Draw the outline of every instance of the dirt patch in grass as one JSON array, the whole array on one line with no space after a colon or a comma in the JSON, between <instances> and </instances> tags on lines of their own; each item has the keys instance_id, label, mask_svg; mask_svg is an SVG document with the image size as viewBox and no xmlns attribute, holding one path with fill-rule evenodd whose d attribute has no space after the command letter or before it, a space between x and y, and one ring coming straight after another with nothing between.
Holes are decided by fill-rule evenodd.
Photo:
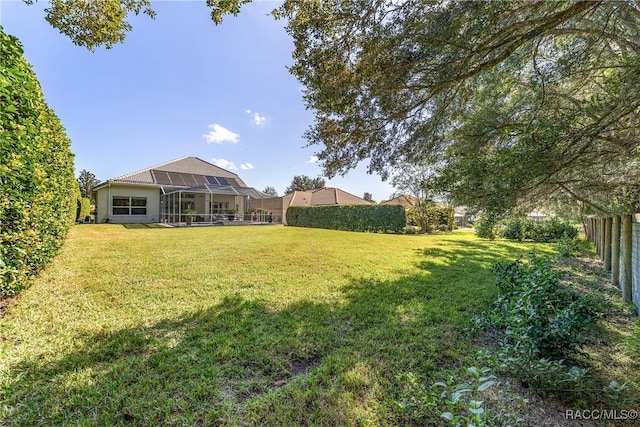
<instances>
[{"instance_id":1,"label":"dirt patch in grass","mask_svg":"<svg viewBox=\"0 0 640 427\"><path fill-rule=\"evenodd\" d=\"M10 297L0 298L0 319L4 318L7 315L8 311L8 306L20 296L15 296L17 297Z\"/></svg>"}]
</instances>

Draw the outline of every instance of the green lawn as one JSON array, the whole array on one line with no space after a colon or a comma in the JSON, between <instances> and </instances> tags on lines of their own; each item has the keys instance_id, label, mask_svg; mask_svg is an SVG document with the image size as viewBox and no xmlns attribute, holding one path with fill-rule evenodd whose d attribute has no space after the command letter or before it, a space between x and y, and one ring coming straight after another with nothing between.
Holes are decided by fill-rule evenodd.
<instances>
[{"instance_id":1,"label":"green lawn","mask_svg":"<svg viewBox=\"0 0 640 427\"><path fill-rule=\"evenodd\" d=\"M412 372L433 382L474 363L478 348L464 333L474 315L487 308L495 296L492 274L485 268L496 261L535 251L551 253L552 245L477 240L469 230L431 236L370 234L274 226L165 229L111 225L83 225L74 227L60 255L32 286L8 305L6 316L0 320L0 425L254 425L393 425L410 421L396 404L402 390L398 374Z\"/></svg>"}]
</instances>

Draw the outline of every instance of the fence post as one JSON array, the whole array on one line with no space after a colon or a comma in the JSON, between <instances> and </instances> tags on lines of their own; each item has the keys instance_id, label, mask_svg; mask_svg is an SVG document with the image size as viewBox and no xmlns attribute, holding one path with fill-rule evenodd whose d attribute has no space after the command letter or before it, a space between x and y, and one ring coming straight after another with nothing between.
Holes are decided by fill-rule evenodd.
<instances>
[{"instance_id":1,"label":"fence post","mask_svg":"<svg viewBox=\"0 0 640 427\"><path fill-rule=\"evenodd\" d=\"M603 247L604 253L604 268L606 272L610 272L612 265L612 242L611 238L612 226L612 217L608 217L603 219L604 225L604 243Z\"/></svg>"},{"instance_id":2,"label":"fence post","mask_svg":"<svg viewBox=\"0 0 640 427\"><path fill-rule=\"evenodd\" d=\"M632 302L632 282L633 278L632 263L632 215L624 215L622 218L622 229L621 233L622 247L622 260L624 267L624 279L622 289L622 297L625 302Z\"/></svg>"},{"instance_id":3,"label":"fence post","mask_svg":"<svg viewBox=\"0 0 640 427\"><path fill-rule=\"evenodd\" d=\"M621 223L621 217L616 215L613 219L612 228L612 256L611 262L612 266L611 273L611 281L614 286L620 287L620 249L621 229L620 231Z\"/></svg>"},{"instance_id":4,"label":"fence post","mask_svg":"<svg viewBox=\"0 0 640 427\"><path fill-rule=\"evenodd\" d=\"M598 226L600 223L600 221L598 221L598 218L594 218L593 221L593 244L596 245L596 253L599 257L600 255L600 231Z\"/></svg>"},{"instance_id":5,"label":"fence post","mask_svg":"<svg viewBox=\"0 0 640 427\"><path fill-rule=\"evenodd\" d=\"M605 241L605 229L606 231L605 222L605 218L600 218L599 221L599 252L601 261L605 262L605 254L606 250Z\"/></svg>"}]
</instances>

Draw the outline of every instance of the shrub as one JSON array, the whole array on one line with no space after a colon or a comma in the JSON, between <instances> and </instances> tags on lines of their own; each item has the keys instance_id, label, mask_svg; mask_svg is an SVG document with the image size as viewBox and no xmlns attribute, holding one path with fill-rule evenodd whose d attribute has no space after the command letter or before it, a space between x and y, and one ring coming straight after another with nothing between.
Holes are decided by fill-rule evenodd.
<instances>
[{"instance_id":1,"label":"shrub","mask_svg":"<svg viewBox=\"0 0 640 427\"><path fill-rule=\"evenodd\" d=\"M567 382L577 383L584 377L586 370L575 367L568 368L564 364L564 358L570 355L586 341L583 334L596 313L588 299L560 284L560 274L550 266L549 261L534 257L527 264L519 260L509 263L497 263L494 268L499 295L493 304L492 310L475 319L475 328L498 330L502 337L497 355L485 354L485 361L496 365L500 369L516 376L524 383L550 389L567 389Z\"/></svg>"},{"instance_id":2,"label":"shrub","mask_svg":"<svg viewBox=\"0 0 640 427\"><path fill-rule=\"evenodd\" d=\"M527 264L519 260L509 263L498 263L492 268L496 273L499 296L493 305L493 310L488 317L493 325L505 330L506 341L530 348L531 353L547 358L559 358L585 342L581 334L591 319L592 313L583 297L560 284L560 274L551 267L548 260L533 257Z\"/></svg>"},{"instance_id":3,"label":"shrub","mask_svg":"<svg viewBox=\"0 0 640 427\"><path fill-rule=\"evenodd\" d=\"M480 225L476 222L477 235L480 237L493 239L496 235L500 237L512 240L529 240L543 242L547 242L556 241L563 238L574 239L578 234L577 228L568 222L553 217L540 221L535 221L521 214L513 214L499 220L494 216L487 214L483 214L479 217Z\"/></svg>"},{"instance_id":4,"label":"shrub","mask_svg":"<svg viewBox=\"0 0 640 427\"><path fill-rule=\"evenodd\" d=\"M0 26L0 97L2 101L0 114L0 296L13 295L26 286L28 277L42 269L57 251L76 216L78 185L74 175L73 156L70 151L70 142L58 118L45 102L38 82L28 63L24 60L21 47L16 38L6 35Z\"/></svg>"},{"instance_id":5,"label":"shrub","mask_svg":"<svg viewBox=\"0 0 640 427\"><path fill-rule=\"evenodd\" d=\"M406 225L406 215L403 207L396 205L333 205L329 206L302 207L298 206L288 208L286 214L287 224L291 226L332 229L349 231L392 232L402 232Z\"/></svg>"},{"instance_id":6,"label":"shrub","mask_svg":"<svg viewBox=\"0 0 640 427\"><path fill-rule=\"evenodd\" d=\"M556 241L555 247L560 257L572 257L577 253L579 248L577 240L574 238L567 237L563 237Z\"/></svg>"},{"instance_id":7,"label":"shrub","mask_svg":"<svg viewBox=\"0 0 640 427\"><path fill-rule=\"evenodd\" d=\"M498 227L498 234L502 237L508 239L521 241L529 234L531 227L532 221L525 216L521 215L512 215L500 221Z\"/></svg>"},{"instance_id":8,"label":"shrub","mask_svg":"<svg viewBox=\"0 0 640 427\"><path fill-rule=\"evenodd\" d=\"M496 225L498 221L498 218L496 214L489 212L483 212L478 216L473 224L478 237L494 240L496 236Z\"/></svg>"},{"instance_id":9,"label":"shrub","mask_svg":"<svg viewBox=\"0 0 640 427\"><path fill-rule=\"evenodd\" d=\"M79 220L83 220L88 216L90 215L91 211L91 202L89 198L86 198L80 197L77 202L77 213L76 218Z\"/></svg>"}]
</instances>

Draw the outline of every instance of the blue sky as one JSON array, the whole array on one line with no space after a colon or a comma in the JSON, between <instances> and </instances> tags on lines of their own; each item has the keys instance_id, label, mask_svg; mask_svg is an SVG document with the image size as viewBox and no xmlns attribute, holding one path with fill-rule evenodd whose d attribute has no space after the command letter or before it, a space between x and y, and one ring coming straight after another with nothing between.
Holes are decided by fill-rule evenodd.
<instances>
[{"instance_id":1,"label":"blue sky","mask_svg":"<svg viewBox=\"0 0 640 427\"><path fill-rule=\"evenodd\" d=\"M159 1L151 3L158 16L153 21L145 15L128 17L133 28L124 42L108 50L99 47L94 53L77 46L43 20L47 3L42 1L30 6L19 0L0 0L0 22L5 32L18 37L23 45L25 57L32 65L41 84L47 101L62 121L72 142L77 171L85 169L104 180L183 156L195 156L219 165L236 173L249 185L261 190L269 184L282 194L295 175L319 176L322 171L313 156L321 147L307 147L302 134L313 122L313 112L306 110L302 100L302 86L285 68L292 63L293 42L284 29L284 22L275 20L267 14L279 3L272 1L259 1L245 7L238 17L228 17L221 26L214 26L204 1ZM389 198L394 189L377 176L365 174L365 164L344 177L327 180L327 185L337 187L361 197L367 190L378 201Z\"/></svg>"}]
</instances>

